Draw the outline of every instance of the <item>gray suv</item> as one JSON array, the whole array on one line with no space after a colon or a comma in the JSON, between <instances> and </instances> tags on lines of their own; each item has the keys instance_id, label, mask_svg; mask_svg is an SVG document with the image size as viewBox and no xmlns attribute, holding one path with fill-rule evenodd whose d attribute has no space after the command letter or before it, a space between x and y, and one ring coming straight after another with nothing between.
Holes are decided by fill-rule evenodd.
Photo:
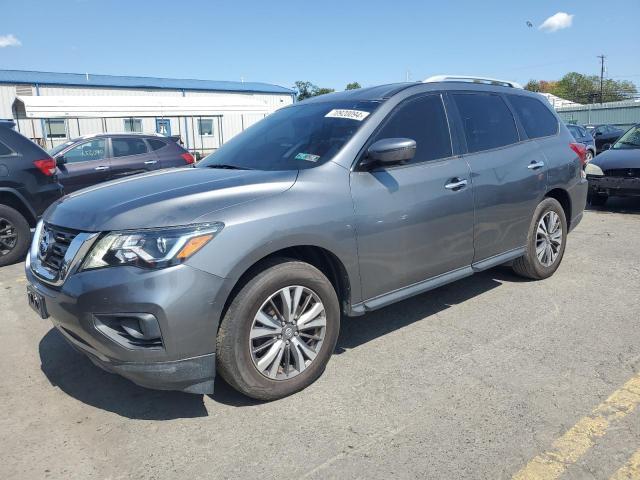
<instances>
[{"instance_id":1,"label":"gray suv","mask_svg":"<svg viewBox=\"0 0 640 480\"><path fill-rule=\"evenodd\" d=\"M335 347L342 315L360 315L494 266L511 262L516 273L535 280L551 276L561 263L569 231L580 222L588 189L582 166L586 154L543 98L504 82L446 80L395 84L321 96L281 109L240 134L192 168L165 170L102 184L66 196L51 207L37 227L26 265L29 304L44 318L50 317L61 334L97 365L147 387L211 394L217 370L234 388L256 399L277 399L305 388L321 375Z\"/></svg>"}]
</instances>

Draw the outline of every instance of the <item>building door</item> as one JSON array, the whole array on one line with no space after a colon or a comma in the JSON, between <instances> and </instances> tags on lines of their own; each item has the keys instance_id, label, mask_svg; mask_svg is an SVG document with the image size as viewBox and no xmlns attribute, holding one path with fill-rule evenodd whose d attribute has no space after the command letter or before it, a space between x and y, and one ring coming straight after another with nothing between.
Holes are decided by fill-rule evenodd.
<instances>
[{"instance_id":1,"label":"building door","mask_svg":"<svg viewBox=\"0 0 640 480\"><path fill-rule=\"evenodd\" d=\"M171 134L171 124L169 119L156 119L156 133L158 133L165 136L170 136Z\"/></svg>"}]
</instances>

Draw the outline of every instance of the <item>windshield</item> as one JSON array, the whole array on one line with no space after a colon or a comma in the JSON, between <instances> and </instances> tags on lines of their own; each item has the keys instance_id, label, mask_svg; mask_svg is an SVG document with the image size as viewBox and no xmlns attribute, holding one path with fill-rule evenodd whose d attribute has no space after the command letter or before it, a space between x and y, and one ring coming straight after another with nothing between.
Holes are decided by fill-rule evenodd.
<instances>
[{"instance_id":1,"label":"windshield","mask_svg":"<svg viewBox=\"0 0 640 480\"><path fill-rule=\"evenodd\" d=\"M74 143L74 141L68 141L48 150L47 152L53 157L54 157L63 150Z\"/></svg>"},{"instance_id":2,"label":"windshield","mask_svg":"<svg viewBox=\"0 0 640 480\"><path fill-rule=\"evenodd\" d=\"M640 148L640 125L636 125L628 130L612 147L612 149L635 149Z\"/></svg>"},{"instance_id":3,"label":"windshield","mask_svg":"<svg viewBox=\"0 0 640 480\"><path fill-rule=\"evenodd\" d=\"M275 112L235 137L216 151L198 163L198 167L268 170L294 170L312 168L330 160L366 121L367 117L378 107L379 103L368 101L335 101L330 102L302 104L282 109Z\"/></svg>"}]
</instances>

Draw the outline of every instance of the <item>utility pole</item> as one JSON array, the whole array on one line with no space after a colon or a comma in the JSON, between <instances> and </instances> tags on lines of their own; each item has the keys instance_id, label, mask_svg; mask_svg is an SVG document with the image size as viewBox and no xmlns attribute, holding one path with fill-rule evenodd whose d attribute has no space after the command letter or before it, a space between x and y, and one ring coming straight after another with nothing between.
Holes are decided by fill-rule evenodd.
<instances>
[{"instance_id":1,"label":"utility pole","mask_svg":"<svg viewBox=\"0 0 640 480\"><path fill-rule=\"evenodd\" d=\"M602 54L597 57L600 58L601 63L600 84L600 104L604 103L603 102L603 84L605 67L604 66L605 59L605 55Z\"/></svg>"}]
</instances>

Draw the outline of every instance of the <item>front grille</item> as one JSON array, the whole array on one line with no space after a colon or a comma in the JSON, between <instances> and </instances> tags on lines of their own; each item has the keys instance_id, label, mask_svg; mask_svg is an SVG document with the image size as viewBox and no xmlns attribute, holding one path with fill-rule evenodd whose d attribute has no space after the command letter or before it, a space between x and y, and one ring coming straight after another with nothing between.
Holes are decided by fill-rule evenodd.
<instances>
[{"instance_id":1,"label":"front grille","mask_svg":"<svg viewBox=\"0 0 640 480\"><path fill-rule=\"evenodd\" d=\"M79 232L73 230L61 228L53 225L45 224L43 227L42 233L38 247L38 257L43 266L55 273L59 272L63 264L65 255L71 243Z\"/></svg>"},{"instance_id":2,"label":"front grille","mask_svg":"<svg viewBox=\"0 0 640 480\"><path fill-rule=\"evenodd\" d=\"M626 168L622 169L614 169L604 170L605 176L613 177L626 178L640 178L640 168Z\"/></svg>"}]
</instances>

